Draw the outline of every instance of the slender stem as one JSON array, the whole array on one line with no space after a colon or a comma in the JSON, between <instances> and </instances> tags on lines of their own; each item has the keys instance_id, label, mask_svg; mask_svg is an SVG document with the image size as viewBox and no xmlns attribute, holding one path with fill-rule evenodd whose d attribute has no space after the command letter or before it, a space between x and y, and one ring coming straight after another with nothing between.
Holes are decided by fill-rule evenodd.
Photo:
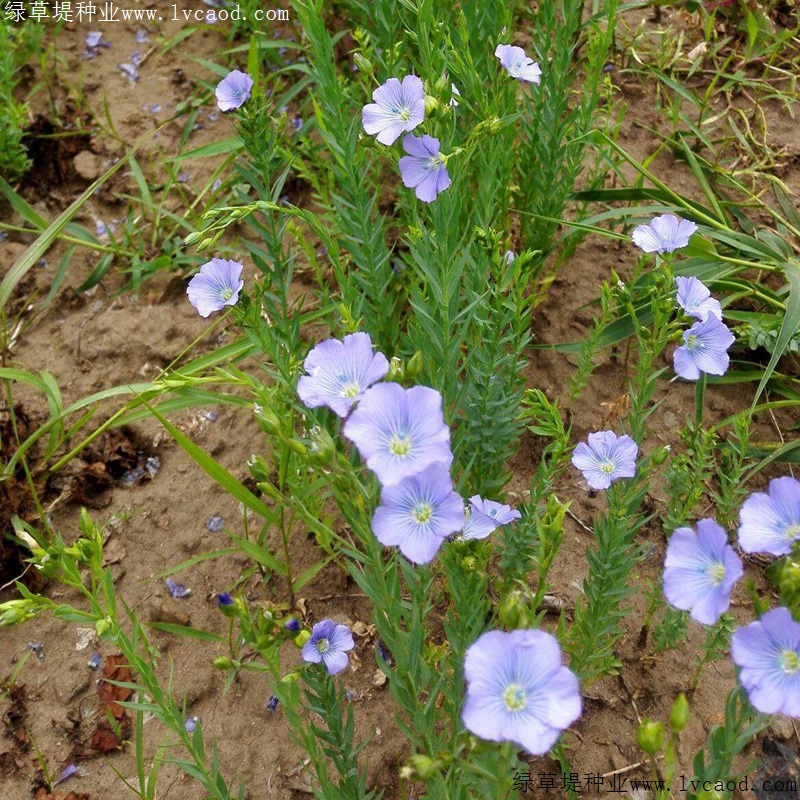
<instances>
[{"instance_id":1,"label":"slender stem","mask_svg":"<svg viewBox=\"0 0 800 800\"><path fill-rule=\"evenodd\" d=\"M704 400L707 382L707 373L701 372L700 378L697 380L695 388L695 420L698 428L703 424Z\"/></svg>"}]
</instances>

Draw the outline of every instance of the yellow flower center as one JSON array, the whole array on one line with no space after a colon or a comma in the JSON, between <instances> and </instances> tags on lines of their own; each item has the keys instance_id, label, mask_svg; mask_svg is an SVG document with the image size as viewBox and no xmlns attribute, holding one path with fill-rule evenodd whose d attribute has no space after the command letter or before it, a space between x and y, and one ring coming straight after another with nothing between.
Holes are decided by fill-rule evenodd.
<instances>
[{"instance_id":1,"label":"yellow flower center","mask_svg":"<svg viewBox=\"0 0 800 800\"><path fill-rule=\"evenodd\" d=\"M789 674L795 674L800 668L800 657L796 651L790 649L786 649L781 652L779 660L780 667L785 672Z\"/></svg>"},{"instance_id":2,"label":"yellow flower center","mask_svg":"<svg viewBox=\"0 0 800 800\"><path fill-rule=\"evenodd\" d=\"M794 524L792 525L788 525L784 532L784 536L787 541L792 541L800 536L800 524Z\"/></svg>"},{"instance_id":3,"label":"yellow flower center","mask_svg":"<svg viewBox=\"0 0 800 800\"><path fill-rule=\"evenodd\" d=\"M509 711L519 711L525 708L527 704L527 694L523 686L517 683L510 683L502 694L502 698L506 706Z\"/></svg>"},{"instance_id":4,"label":"yellow flower center","mask_svg":"<svg viewBox=\"0 0 800 800\"><path fill-rule=\"evenodd\" d=\"M389 450L394 455L402 457L408 455L411 448L411 441L406 433L401 431L392 435L389 442Z\"/></svg>"},{"instance_id":5,"label":"yellow flower center","mask_svg":"<svg viewBox=\"0 0 800 800\"><path fill-rule=\"evenodd\" d=\"M412 517L418 524L425 524L430 521L433 509L431 505L423 502L419 502L412 511Z\"/></svg>"},{"instance_id":6,"label":"yellow flower center","mask_svg":"<svg viewBox=\"0 0 800 800\"><path fill-rule=\"evenodd\" d=\"M316 645L317 649L320 653L324 653L328 650L330 646L329 641L325 638L321 638L317 640Z\"/></svg>"},{"instance_id":7,"label":"yellow flower center","mask_svg":"<svg viewBox=\"0 0 800 800\"><path fill-rule=\"evenodd\" d=\"M721 584L725 575L725 566L720 562L716 562L709 567L708 572L709 579L714 586L717 586Z\"/></svg>"}]
</instances>

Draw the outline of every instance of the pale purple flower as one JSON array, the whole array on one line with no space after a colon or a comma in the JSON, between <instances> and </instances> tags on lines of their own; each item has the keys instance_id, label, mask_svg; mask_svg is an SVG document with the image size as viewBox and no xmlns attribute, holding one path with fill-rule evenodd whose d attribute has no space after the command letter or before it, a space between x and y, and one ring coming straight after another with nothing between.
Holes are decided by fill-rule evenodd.
<instances>
[{"instance_id":1,"label":"pale purple flower","mask_svg":"<svg viewBox=\"0 0 800 800\"><path fill-rule=\"evenodd\" d=\"M788 609L783 606L766 612L761 619L735 631L731 640L731 651L733 660L740 668L739 678L749 697L750 703L760 712L770 714L780 713L793 717L800 717L800 623L794 621Z\"/></svg>"},{"instance_id":2,"label":"pale purple flower","mask_svg":"<svg viewBox=\"0 0 800 800\"><path fill-rule=\"evenodd\" d=\"M444 160L440 153L440 144L438 139L424 134L420 139L410 134L403 139L403 148L408 155L401 158L399 162L399 168L404 185L408 188L414 188L417 199L430 204L443 191L451 185L451 180L447 171Z\"/></svg>"},{"instance_id":3,"label":"pale purple flower","mask_svg":"<svg viewBox=\"0 0 800 800\"><path fill-rule=\"evenodd\" d=\"M103 34L99 31L90 31L86 36L84 41L87 48L94 49L98 48L101 44Z\"/></svg>"},{"instance_id":4,"label":"pale purple flower","mask_svg":"<svg viewBox=\"0 0 800 800\"><path fill-rule=\"evenodd\" d=\"M68 764L60 773L52 785L55 786L59 785L75 775L80 775L81 769L73 764Z\"/></svg>"},{"instance_id":5,"label":"pale purple flower","mask_svg":"<svg viewBox=\"0 0 800 800\"><path fill-rule=\"evenodd\" d=\"M372 530L377 539L386 546L397 546L405 557L417 564L425 564L432 560L447 537L461 530L464 524L464 507L462 498L454 490L448 467L434 463L418 474L406 478L398 484L383 487L381 494L381 504L376 510L372 520Z\"/></svg>"},{"instance_id":6,"label":"pale purple flower","mask_svg":"<svg viewBox=\"0 0 800 800\"><path fill-rule=\"evenodd\" d=\"M279 699L275 694L271 694L268 699L266 705L266 709L271 713L269 714L274 714L278 707L280 703Z\"/></svg>"},{"instance_id":7,"label":"pale purple flower","mask_svg":"<svg viewBox=\"0 0 800 800\"><path fill-rule=\"evenodd\" d=\"M722 320L722 313L720 302L712 297L709 289L700 280L693 276L685 277L679 276L675 278L677 290L677 303L684 311L688 315L704 321L710 314Z\"/></svg>"},{"instance_id":8,"label":"pale purple flower","mask_svg":"<svg viewBox=\"0 0 800 800\"><path fill-rule=\"evenodd\" d=\"M637 226L632 233L632 242L646 253L655 252L659 253L672 252L688 245L690 237L698 230L698 226L693 222L680 218L672 213L653 217L650 223Z\"/></svg>"},{"instance_id":9,"label":"pale purple flower","mask_svg":"<svg viewBox=\"0 0 800 800\"><path fill-rule=\"evenodd\" d=\"M465 653L464 672L467 687L462 719L467 729L481 738L496 742L511 741L533 755L545 755L556 742L561 733L581 715L581 699L578 678L562 662L561 650L556 639L545 631L527 629L509 632L493 631L483 633Z\"/></svg>"},{"instance_id":10,"label":"pale purple flower","mask_svg":"<svg viewBox=\"0 0 800 800\"><path fill-rule=\"evenodd\" d=\"M191 734L195 732L197 724L201 719L197 716L186 717L184 724L184 729L187 734Z\"/></svg>"},{"instance_id":11,"label":"pale purple flower","mask_svg":"<svg viewBox=\"0 0 800 800\"><path fill-rule=\"evenodd\" d=\"M44 661L46 657L45 650L45 645L40 642L28 642L26 647L30 652L35 653L39 661Z\"/></svg>"},{"instance_id":12,"label":"pale purple flower","mask_svg":"<svg viewBox=\"0 0 800 800\"><path fill-rule=\"evenodd\" d=\"M224 524L224 518L219 515L213 515L207 520L206 527L209 532L219 532L223 530Z\"/></svg>"},{"instance_id":13,"label":"pale purple flower","mask_svg":"<svg viewBox=\"0 0 800 800\"><path fill-rule=\"evenodd\" d=\"M240 108L250 97L254 81L250 76L239 70L233 70L217 85L215 93L220 110L225 112Z\"/></svg>"},{"instance_id":14,"label":"pale purple flower","mask_svg":"<svg viewBox=\"0 0 800 800\"><path fill-rule=\"evenodd\" d=\"M675 371L677 375L687 380L699 380L701 373L722 376L727 371L730 360L726 350L734 343L735 338L728 328L714 314L709 314L706 319L695 323L683 334L684 343L675 350L673 358Z\"/></svg>"},{"instance_id":15,"label":"pale purple flower","mask_svg":"<svg viewBox=\"0 0 800 800\"><path fill-rule=\"evenodd\" d=\"M516 253L512 250L507 250L503 256L503 261L508 267L512 264L516 258Z\"/></svg>"},{"instance_id":16,"label":"pale purple flower","mask_svg":"<svg viewBox=\"0 0 800 800\"><path fill-rule=\"evenodd\" d=\"M433 388L418 386L405 389L396 383L380 383L367 390L345 424L343 430L344 435L354 442L362 458L384 486L395 485L405 478L418 473L434 463L440 463L443 470L448 470L453 458L450 448L450 431L444 420L441 394Z\"/></svg>"},{"instance_id":17,"label":"pale purple flower","mask_svg":"<svg viewBox=\"0 0 800 800\"><path fill-rule=\"evenodd\" d=\"M138 29L135 36L137 44L141 44L148 43L149 39L147 30L143 29Z\"/></svg>"},{"instance_id":18,"label":"pale purple flower","mask_svg":"<svg viewBox=\"0 0 800 800\"><path fill-rule=\"evenodd\" d=\"M478 494L470 498L471 512L463 528L463 539L467 540L474 539L484 539L499 527L520 518L522 513L508 505L497 502L483 499Z\"/></svg>"},{"instance_id":19,"label":"pale purple flower","mask_svg":"<svg viewBox=\"0 0 800 800\"><path fill-rule=\"evenodd\" d=\"M182 584L174 582L171 578L167 577L165 583L170 594L174 598L182 599L187 597L191 594L191 590Z\"/></svg>"},{"instance_id":20,"label":"pale purple flower","mask_svg":"<svg viewBox=\"0 0 800 800\"><path fill-rule=\"evenodd\" d=\"M539 84L542 71L538 64L528 57L522 48L506 44L498 44L494 54L499 60L510 76L525 82Z\"/></svg>"},{"instance_id":21,"label":"pale purple flower","mask_svg":"<svg viewBox=\"0 0 800 800\"><path fill-rule=\"evenodd\" d=\"M392 145L402 133L411 131L423 121L425 110L424 90L422 81L416 76L411 75L403 78L402 82L396 78L391 78L373 92L373 103L364 106L362 112L362 123L367 134L376 136L377 140L384 145Z\"/></svg>"},{"instance_id":22,"label":"pale purple flower","mask_svg":"<svg viewBox=\"0 0 800 800\"><path fill-rule=\"evenodd\" d=\"M100 668L102 660L101 654L95 651L90 657L87 662L87 666L93 671L96 671Z\"/></svg>"},{"instance_id":23,"label":"pale purple flower","mask_svg":"<svg viewBox=\"0 0 800 800\"><path fill-rule=\"evenodd\" d=\"M137 82L139 75L137 65L134 63L118 63L117 65L118 69L126 75L131 83Z\"/></svg>"},{"instance_id":24,"label":"pale purple flower","mask_svg":"<svg viewBox=\"0 0 800 800\"><path fill-rule=\"evenodd\" d=\"M742 550L749 553L763 552L778 556L790 553L794 542L800 538L800 481L788 476L770 480L768 494L759 492L751 494L744 503L740 511L739 544Z\"/></svg>"},{"instance_id":25,"label":"pale purple flower","mask_svg":"<svg viewBox=\"0 0 800 800\"><path fill-rule=\"evenodd\" d=\"M729 608L732 588L743 573L742 562L729 543L726 531L712 519L702 519L697 522L697 533L689 527L682 527L675 530L669 539L663 577L664 594L669 602L678 609L689 611L692 618L705 625L714 625L722 613Z\"/></svg>"},{"instance_id":26,"label":"pale purple flower","mask_svg":"<svg viewBox=\"0 0 800 800\"><path fill-rule=\"evenodd\" d=\"M244 285L244 281L240 279L243 268L241 263L217 258L213 258L210 262L204 264L188 284L187 293L190 303L196 308L201 317L207 317L211 314L222 309L227 305L231 306L236 304L240 292Z\"/></svg>"},{"instance_id":27,"label":"pale purple flower","mask_svg":"<svg viewBox=\"0 0 800 800\"><path fill-rule=\"evenodd\" d=\"M588 434L588 443L577 444L570 462L582 472L590 487L597 490L609 488L612 482L624 477L628 478L635 476L638 445L628 434L617 437L613 431L603 431Z\"/></svg>"},{"instance_id":28,"label":"pale purple flower","mask_svg":"<svg viewBox=\"0 0 800 800\"><path fill-rule=\"evenodd\" d=\"M302 646L302 657L306 662L317 663L322 662L329 674L333 675L345 669L348 663L347 651L353 649L354 643L352 633L346 625L336 624L331 618L319 622L313 626L310 639Z\"/></svg>"},{"instance_id":29,"label":"pale purple flower","mask_svg":"<svg viewBox=\"0 0 800 800\"><path fill-rule=\"evenodd\" d=\"M304 369L308 374L300 377L297 387L298 395L306 406L312 408L326 405L341 417L346 417L352 407L370 386L385 377L389 369L389 362L382 353L373 351L370 335L362 332L346 335L343 340L329 339L318 344L311 350L304 362Z\"/></svg>"}]
</instances>

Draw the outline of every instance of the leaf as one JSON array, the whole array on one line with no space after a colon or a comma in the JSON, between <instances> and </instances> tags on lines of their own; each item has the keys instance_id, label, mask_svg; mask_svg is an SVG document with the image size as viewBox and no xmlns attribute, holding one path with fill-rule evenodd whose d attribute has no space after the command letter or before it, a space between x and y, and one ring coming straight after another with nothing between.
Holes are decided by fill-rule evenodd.
<instances>
[{"instance_id":1,"label":"leaf","mask_svg":"<svg viewBox=\"0 0 800 800\"><path fill-rule=\"evenodd\" d=\"M45 254L62 230L85 204L98 188L126 163L138 147L138 144L95 181L61 214L48 226L26 251L23 255L9 270L0 284L0 312L4 308L13 291L29 270L33 268ZM7 190L13 191L4 180L0 177L0 188L8 198Z\"/></svg>"},{"instance_id":2,"label":"leaf","mask_svg":"<svg viewBox=\"0 0 800 800\"><path fill-rule=\"evenodd\" d=\"M255 561L265 566L272 571L284 577L287 575L287 569L285 564L272 555L269 551L255 543L231 533L227 532L230 537L238 546L243 552Z\"/></svg>"},{"instance_id":3,"label":"leaf","mask_svg":"<svg viewBox=\"0 0 800 800\"><path fill-rule=\"evenodd\" d=\"M800 263L793 260L784 262L783 267L789 283L789 294L786 301L786 311L773 353L761 379L752 402L751 408L755 407L767 383L772 375L779 360L793 335L800 329Z\"/></svg>"},{"instance_id":4,"label":"leaf","mask_svg":"<svg viewBox=\"0 0 800 800\"><path fill-rule=\"evenodd\" d=\"M171 623L161 622L151 622L148 627L169 633L209 642L217 642L224 641L224 637L214 633L200 629Z\"/></svg>"},{"instance_id":5,"label":"leaf","mask_svg":"<svg viewBox=\"0 0 800 800\"><path fill-rule=\"evenodd\" d=\"M275 522L275 514L270 509L227 470L174 426L147 401L142 400L154 416L166 429L175 440L194 461L211 477L222 487L254 513L273 523Z\"/></svg>"}]
</instances>

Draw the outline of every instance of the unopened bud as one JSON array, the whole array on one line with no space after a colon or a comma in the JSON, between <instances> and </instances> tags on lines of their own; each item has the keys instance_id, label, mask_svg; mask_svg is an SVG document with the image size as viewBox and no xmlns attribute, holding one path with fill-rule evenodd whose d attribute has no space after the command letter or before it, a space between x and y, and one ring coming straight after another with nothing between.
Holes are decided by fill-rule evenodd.
<instances>
[{"instance_id":1,"label":"unopened bud","mask_svg":"<svg viewBox=\"0 0 800 800\"><path fill-rule=\"evenodd\" d=\"M670 711L669 722L670 728L673 733L679 733L685 728L688 723L690 712L689 703L684 693L680 693L674 702Z\"/></svg>"},{"instance_id":2,"label":"unopened bud","mask_svg":"<svg viewBox=\"0 0 800 800\"><path fill-rule=\"evenodd\" d=\"M407 378L412 379L419 377L421 375L424 365L424 357L422 352L418 349L407 363L405 372Z\"/></svg>"},{"instance_id":3,"label":"unopened bud","mask_svg":"<svg viewBox=\"0 0 800 800\"><path fill-rule=\"evenodd\" d=\"M355 53L353 56L354 62L358 70L363 73L371 75L375 72L372 63L364 56L360 53Z\"/></svg>"},{"instance_id":4,"label":"unopened bud","mask_svg":"<svg viewBox=\"0 0 800 800\"><path fill-rule=\"evenodd\" d=\"M645 719L638 728L637 733L637 741L640 747L647 753L652 756L659 752L663 749L664 741L664 728L661 722Z\"/></svg>"},{"instance_id":5,"label":"unopened bud","mask_svg":"<svg viewBox=\"0 0 800 800\"><path fill-rule=\"evenodd\" d=\"M498 612L498 616L503 626L508 630L523 629L529 627L530 619L530 613L529 604L525 595L521 590L513 590L503 597L499 605Z\"/></svg>"},{"instance_id":6,"label":"unopened bud","mask_svg":"<svg viewBox=\"0 0 800 800\"><path fill-rule=\"evenodd\" d=\"M221 670L227 670L233 667L234 665L233 661L229 657L225 656L218 656L213 659L212 664L214 668Z\"/></svg>"}]
</instances>

